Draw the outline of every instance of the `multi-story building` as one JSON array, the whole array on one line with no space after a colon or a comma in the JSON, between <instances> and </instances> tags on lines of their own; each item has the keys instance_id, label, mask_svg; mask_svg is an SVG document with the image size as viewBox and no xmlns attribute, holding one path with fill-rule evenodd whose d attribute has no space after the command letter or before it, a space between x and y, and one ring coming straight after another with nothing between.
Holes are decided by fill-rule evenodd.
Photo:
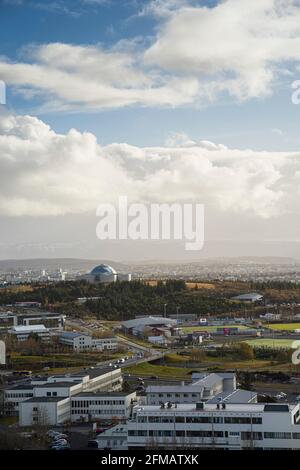
<instances>
[{"instance_id":1,"label":"multi-story building","mask_svg":"<svg viewBox=\"0 0 300 470\"><path fill-rule=\"evenodd\" d=\"M70 420L70 397L53 397L34 397L20 403L19 416L19 422L20 426L31 426L38 425L42 426L51 425L60 425Z\"/></svg>"},{"instance_id":2,"label":"multi-story building","mask_svg":"<svg viewBox=\"0 0 300 470\"><path fill-rule=\"evenodd\" d=\"M136 392L131 393L113 392L97 392L95 393L85 392L72 397L71 402L71 421L90 421L91 419L95 419L103 421L110 421L115 419L119 421L124 421L131 416L133 407L136 403Z\"/></svg>"},{"instance_id":3,"label":"multi-story building","mask_svg":"<svg viewBox=\"0 0 300 470\"><path fill-rule=\"evenodd\" d=\"M62 344L72 348L75 351L79 351L95 350L99 351L112 350L116 350L118 347L118 343L117 339L113 337L105 338L93 338L89 335L84 333L76 332L64 332L59 335L59 342Z\"/></svg>"},{"instance_id":4,"label":"multi-story building","mask_svg":"<svg viewBox=\"0 0 300 470\"><path fill-rule=\"evenodd\" d=\"M20 422L24 421L21 416L26 407L21 408L19 404L31 399L32 404L36 398L39 404L41 398L45 398L45 404L48 398L52 408L56 406L51 398L62 398L60 399L70 398L78 394L86 392L92 394L98 391L106 391L106 393L112 393L121 390L123 381L121 371L121 369L101 368L91 369L87 372L65 375L58 375L36 379L29 381L25 384L7 387L4 391L3 401L5 414L10 415L19 415ZM68 418L71 419L71 402L69 399L69 414Z\"/></svg>"},{"instance_id":5,"label":"multi-story building","mask_svg":"<svg viewBox=\"0 0 300 470\"><path fill-rule=\"evenodd\" d=\"M191 376L195 380L190 384L186 384L183 382L179 385L171 385L173 384L148 386L146 390L147 402L148 405L158 405L164 402L170 401L174 403L195 403L201 401L206 401L223 392L233 392L236 388L236 378L234 373L218 373L208 374L201 373Z\"/></svg>"},{"instance_id":6,"label":"multi-story building","mask_svg":"<svg viewBox=\"0 0 300 470\"><path fill-rule=\"evenodd\" d=\"M27 341L30 336L33 335L37 335L42 341L46 342L50 341L50 331L43 325L20 325L12 327L9 331L9 333L15 337L18 341Z\"/></svg>"},{"instance_id":7,"label":"multi-story building","mask_svg":"<svg viewBox=\"0 0 300 470\"><path fill-rule=\"evenodd\" d=\"M121 425L117 425L107 429L104 432L97 436L95 440L98 449L107 450L107 449L116 450L128 450L127 437L127 426L123 424Z\"/></svg>"},{"instance_id":8,"label":"multi-story building","mask_svg":"<svg viewBox=\"0 0 300 470\"><path fill-rule=\"evenodd\" d=\"M300 417L299 404L278 404L244 403L239 404L231 403L206 403L201 402L194 404L175 404L169 403L159 406L135 406L133 413L133 419L127 421L128 433L128 449L143 448L202 448L207 449L211 448L230 449L300 449Z\"/></svg>"}]
</instances>

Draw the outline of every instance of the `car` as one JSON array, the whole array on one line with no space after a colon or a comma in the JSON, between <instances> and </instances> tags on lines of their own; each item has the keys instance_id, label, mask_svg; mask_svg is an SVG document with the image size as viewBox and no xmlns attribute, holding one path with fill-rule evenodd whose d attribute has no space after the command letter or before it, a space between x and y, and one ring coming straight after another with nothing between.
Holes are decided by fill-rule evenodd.
<instances>
[{"instance_id":1,"label":"car","mask_svg":"<svg viewBox=\"0 0 300 470\"><path fill-rule=\"evenodd\" d=\"M66 439L57 439L59 440L55 440L52 445L54 446L59 445L67 445L68 443Z\"/></svg>"},{"instance_id":2,"label":"car","mask_svg":"<svg viewBox=\"0 0 300 470\"><path fill-rule=\"evenodd\" d=\"M88 443L88 448L98 448L98 444L97 440L89 440Z\"/></svg>"},{"instance_id":3,"label":"car","mask_svg":"<svg viewBox=\"0 0 300 470\"><path fill-rule=\"evenodd\" d=\"M150 376L150 379L153 380L157 380L158 378L158 376L154 375L155 376Z\"/></svg>"},{"instance_id":4,"label":"car","mask_svg":"<svg viewBox=\"0 0 300 470\"><path fill-rule=\"evenodd\" d=\"M69 437L65 434L56 434L58 435L53 436L53 440L56 440L54 441L58 440L63 439L67 440L68 438Z\"/></svg>"},{"instance_id":5,"label":"car","mask_svg":"<svg viewBox=\"0 0 300 470\"><path fill-rule=\"evenodd\" d=\"M109 363L109 367L113 367L113 364L111 363Z\"/></svg>"},{"instance_id":6,"label":"car","mask_svg":"<svg viewBox=\"0 0 300 470\"><path fill-rule=\"evenodd\" d=\"M67 445L54 445L49 448L52 450L70 450L70 444L65 444Z\"/></svg>"},{"instance_id":7,"label":"car","mask_svg":"<svg viewBox=\"0 0 300 470\"><path fill-rule=\"evenodd\" d=\"M60 435L61 433L57 431L51 430L50 429L47 433L47 436L53 438L56 436Z\"/></svg>"}]
</instances>

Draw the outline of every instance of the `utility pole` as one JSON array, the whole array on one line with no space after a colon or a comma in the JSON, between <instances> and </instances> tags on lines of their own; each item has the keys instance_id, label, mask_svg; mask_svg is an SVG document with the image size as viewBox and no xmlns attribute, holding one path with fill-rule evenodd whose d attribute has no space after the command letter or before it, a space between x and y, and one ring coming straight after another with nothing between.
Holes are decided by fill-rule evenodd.
<instances>
[{"instance_id":1,"label":"utility pole","mask_svg":"<svg viewBox=\"0 0 300 470\"><path fill-rule=\"evenodd\" d=\"M166 319L166 308L168 304L166 302L164 305L164 316Z\"/></svg>"}]
</instances>

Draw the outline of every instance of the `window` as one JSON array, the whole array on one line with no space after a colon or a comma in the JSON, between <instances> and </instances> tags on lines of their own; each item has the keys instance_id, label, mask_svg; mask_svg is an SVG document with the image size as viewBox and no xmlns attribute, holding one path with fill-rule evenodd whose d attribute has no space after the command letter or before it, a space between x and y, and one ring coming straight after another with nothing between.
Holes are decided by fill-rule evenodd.
<instances>
[{"instance_id":1,"label":"window","mask_svg":"<svg viewBox=\"0 0 300 470\"><path fill-rule=\"evenodd\" d=\"M291 433L285 432L265 432L264 435L265 438L268 439L291 439Z\"/></svg>"}]
</instances>

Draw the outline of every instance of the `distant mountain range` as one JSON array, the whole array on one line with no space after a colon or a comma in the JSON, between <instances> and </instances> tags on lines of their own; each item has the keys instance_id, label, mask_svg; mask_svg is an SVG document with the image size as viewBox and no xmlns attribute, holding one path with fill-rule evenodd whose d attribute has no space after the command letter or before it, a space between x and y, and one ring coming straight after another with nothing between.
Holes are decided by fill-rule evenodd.
<instances>
[{"instance_id":1,"label":"distant mountain range","mask_svg":"<svg viewBox=\"0 0 300 470\"><path fill-rule=\"evenodd\" d=\"M106 264L110 265L120 272L142 271L142 267L157 267L161 266L166 267L188 267L186 266L200 267L212 265L236 265L240 264L247 265L253 265L257 264L264 265L299 265L300 261L293 258L285 257L257 257L251 256L249 257L228 257L208 258L196 261L190 261L186 260L180 261L168 262L164 260L157 260L137 262L118 262L110 260L83 259L71 258L42 258L24 259L20 260L14 259L0 260L0 272L5 272L31 270L41 270L54 271L60 268L69 272L89 271L95 266L99 264Z\"/></svg>"}]
</instances>

